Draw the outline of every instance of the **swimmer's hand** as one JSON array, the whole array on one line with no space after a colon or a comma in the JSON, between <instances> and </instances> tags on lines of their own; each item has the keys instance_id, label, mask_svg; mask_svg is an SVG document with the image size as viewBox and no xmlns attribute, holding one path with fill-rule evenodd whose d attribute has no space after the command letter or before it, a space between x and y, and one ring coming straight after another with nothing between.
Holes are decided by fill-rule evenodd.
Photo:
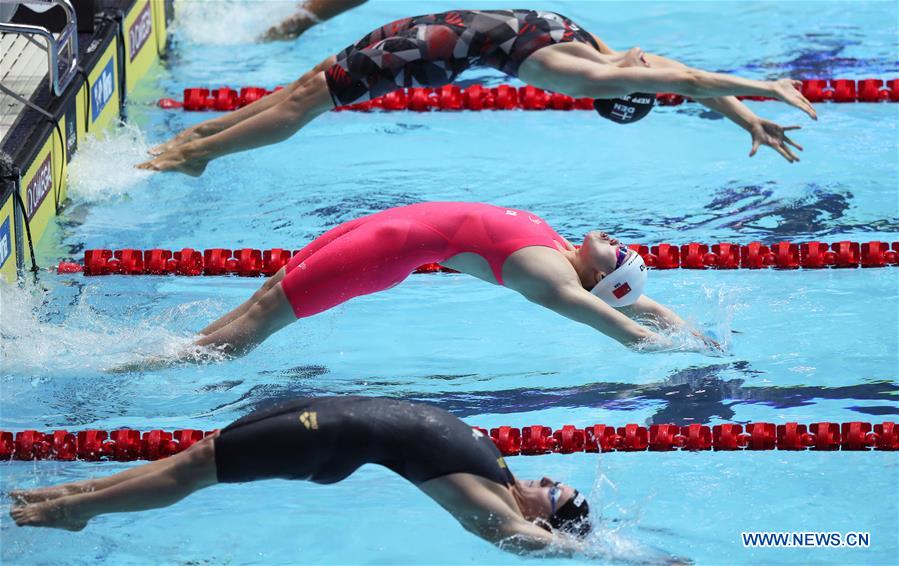
<instances>
[{"instance_id":1,"label":"swimmer's hand","mask_svg":"<svg viewBox=\"0 0 899 566\"><path fill-rule=\"evenodd\" d=\"M154 371L168 368L179 364L182 360L176 357L151 356L144 358L128 362L114 366L106 370L107 373L120 374Z\"/></svg>"},{"instance_id":2,"label":"swimmer's hand","mask_svg":"<svg viewBox=\"0 0 899 566\"><path fill-rule=\"evenodd\" d=\"M106 370L109 373L130 373L155 371L188 364L202 364L222 361L231 357L225 351L195 346L191 346L177 353L166 355L155 355L147 356L128 362L114 366Z\"/></svg>"},{"instance_id":3,"label":"swimmer's hand","mask_svg":"<svg viewBox=\"0 0 899 566\"><path fill-rule=\"evenodd\" d=\"M702 336L701 338L707 349L707 351L713 355L726 355L726 350L715 340L706 336Z\"/></svg>"},{"instance_id":4,"label":"swimmer's hand","mask_svg":"<svg viewBox=\"0 0 899 566\"><path fill-rule=\"evenodd\" d=\"M761 145L765 145L771 147L785 158L788 162L792 163L800 161L799 157L788 147L788 143L800 151L804 149L788 137L785 132L800 129L798 125L783 127L773 122L764 119L760 119L749 127L749 131L752 137L752 148L748 157L753 157L756 153Z\"/></svg>"},{"instance_id":5,"label":"swimmer's hand","mask_svg":"<svg viewBox=\"0 0 899 566\"><path fill-rule=\"evenodd\" d=\"M710 356L719 357L728 355L726 349L718 341L695 330L691 330L692 334L701 341L702 345L698 351Z\"/></svg>"},{"instance_id":6,"label":"swimmer's hand","mask_svg":"<svg viewBox=\"0 0 899 566\"><path fill-rule=\"evenodd\" d=\"M816 112L809 101L802 94L800 90L802 82L798 80L788 79L780 79L768 83L771 89L771 96L801 110L810 116L813 120L817 120L817 116Z\"/></svg>"}]
</instances>

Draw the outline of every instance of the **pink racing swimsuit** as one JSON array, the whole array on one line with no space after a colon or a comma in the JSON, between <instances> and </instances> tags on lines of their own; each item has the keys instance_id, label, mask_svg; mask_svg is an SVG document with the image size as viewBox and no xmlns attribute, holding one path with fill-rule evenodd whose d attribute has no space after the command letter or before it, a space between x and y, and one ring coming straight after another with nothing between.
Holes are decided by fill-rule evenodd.
<instances>
[{"instance_id":1,"label":"pink racing swimsuit","mask_svg":"<svg viewBox=\"0 0 899 566\"><path fill-rule=\"evenodd\" d=\"M286 266L286 274L281 283L284 292L298 318L307 317L327 310L352 298L385 290L403 281L418 267L424 264L444 261L462 252L477 253L488 262L498 283L503 284L502 267L509 255L527 246L541 246L557 249L556 242L565 247L565 240L542 219L529 212L478 203L448 202L428 202L393 208L344 223L326 232L297 253Z\"/></svg>"}]
</instances>

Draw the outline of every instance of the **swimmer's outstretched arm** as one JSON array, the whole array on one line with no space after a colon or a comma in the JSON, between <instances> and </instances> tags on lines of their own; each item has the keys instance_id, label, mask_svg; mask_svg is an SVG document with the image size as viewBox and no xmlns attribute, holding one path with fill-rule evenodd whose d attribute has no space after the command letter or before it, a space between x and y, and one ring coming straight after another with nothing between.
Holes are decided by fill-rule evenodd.
<instances>
[{"instance_id":1,"label":"swimmer's outstretched arm","mask_svg":"<svg viewBox=\"0 0 899 566\"><path fill-rule=\"evenodd\" d=\"M297 38L310 28L319 23L330 19L364 3L367 0L306 0L299 12L289 17L280 24L272 27L261 36L260 41L285 40Z\"/></svg>"},{"instance_id":2,"label":"swimmer's outstretched arm","mask_svg":"<svg viewBox=\"0 0 899 566\"><path fill-rule=\"evenodd\" d=\"M671 309L653 300L645 295L641 295L633 305L617 309L631 318L642 319L648 318L663 328L668 329L679 329L687 327L687 323Z\"/></svg>"},{"instance_id":3,"label":"swimmer's outstretched arm","mask_svg":"<svg viewBox=\"0 0 899 566\"><path fill-rule=\"evenodd\" d=\"M774 81L760 81L684 67L616 67L600 63L588 57L549 49L545 49L532 54L523 64L520 70L520 76L525 82L576 97L607 98L616 98L636 92L671 92L696 99L746 95L772 97L798 108L814 119L818 119L815 110L799 90L802 82L789 79L782 79Z\"/></svg>"},{"instance_id":4,"label":"swimmer's outstretched arm","mask_svg":"<svg viewBox=\"0 0 899 566\"><path fill-rule=\"evenodd\" d=\"M642 294L633 305L618 309L629 317L639 319L649 319L664 329L677 330L686 330L701 340L709 349L724 353L724 350L718 342L704 335L698 330L692 327L671 309Z\"/></svg>"},{"instance_id":5,"label":"swimmer's outstretched arm","mask_svg":"<svg viewBox=\"0 0 899 566\"><path fill-rule=\"evenodd\" d=\"M545 557L569 557L585 551L585 545L576 539L559 532L551 533L522 518L507 522L501 530L502 535L499 540L490 540L501 549L518 554L528 554L538 552Z\"/></svg>"},{"instance_id":6,"label":"swimmer's outstretched arm","mask_svg":"<svg viewBox=\"0 0 899 566\"><path fill-rule=\"evenodd\" d=\"M817 119L817 115L813 107L800 91L801 81L789 79L782 79L774 81L761 81L689 68L639 68L635 67L619 68L603 68L607 66L599 66L595 71L587 76L582 88L585 96L591 96L595 98L615 98L635 92L671 92L696 99L731 96L765 96L778 99L805 112L813 119Z\"/></svg>"},{"instance_id":7,"label":"swimmer's outstretched arm","mask_svg":"<svg viewBox=\"0 0 899 566\"><path fill-rule=\"evenodd\" d=\"M801 151L803 148L788 137L785 132L801 128L797 125L785 127L761 118L734 96L725 97L697 98L697 102L725 116L731 121L750 133L752 140L752 147L748 157L753 157L761 145L767 145L775 150L791 163L800 161L789 145ZM644 56L652 67L685 69L690 68L681 62L646 52Z\"/></svg>"},{"instance_id":8,"label":"swimmer's outstretched arm","mask_svg":"<svg viewBox=\"0 0 899 566\"><path fill-rule=\"evenodd\" d=\"M550 291L530 296L524 293L525 297L532 301L575 321L588 325L628 347L643 352L662 350L670 346L669 341L660 335L641 325L607 304L578 284L573 282L557 285Z\"/></svg>"},{"instance_id":9,"label":"swimmer's outstretched arm","mask_svg":"<svg viewBox=\"0 0 899 566\"><path fill-rule=\"evenodd\" d=\"M527 554L537 552L542 556L571 556L584 550L583 543L561 532L550 532L523 518L518 509L512 509L506 501L500 498L493 492L483 488L466 490L458 495L466 500L469 507L478 510L476 514L457 518L466 530L495 545L503 550L517 554Z\"/></svg>"}]
</instances>

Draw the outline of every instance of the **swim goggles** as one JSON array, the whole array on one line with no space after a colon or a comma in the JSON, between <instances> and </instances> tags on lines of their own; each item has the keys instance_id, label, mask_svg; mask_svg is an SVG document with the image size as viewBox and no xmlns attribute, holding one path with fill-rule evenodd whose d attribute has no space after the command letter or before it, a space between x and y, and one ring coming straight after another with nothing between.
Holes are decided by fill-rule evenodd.
<instances>
[{"instance_id":1,"label":"swim goggles","mask_svg":"<svg viewBox=\"0 0 899 566\"><path fill-rule=\"evenodd\" d=\"M589 506L585 497L574 490L571 498L556 511L555 506L558 502L557 499L561 492L561 487L557 484L558 489L554 500L552 490L550 494L554 510L549 519L550 526L556 529L566 531L574 536L583 537L587 535L592 530L592 525L589 520Z\"/></svg>"},{"instance_id":2,"label":"swim goggles","mask_svg":"<svg viewBox=\"0 0 899 566\"><path fill-rule=\"evenodd\" d=\"M627 257L629 251L626 245L620 244L617 250L616 255L616 264L615 269L618 269L623 264Z\"/></svg>"},{"instance_id":3,"label":"swim goggles","mask_svg":"<svg viewBox=\"0 0 899 566\"><path fill-rule=\"evenodd\" d=\"M551 513L553 516L556 512L556 507L558 500L561 495L562 491L561 482L555 482L549 491L549 495L551 506Z\"/></svg>"}]
</instances>

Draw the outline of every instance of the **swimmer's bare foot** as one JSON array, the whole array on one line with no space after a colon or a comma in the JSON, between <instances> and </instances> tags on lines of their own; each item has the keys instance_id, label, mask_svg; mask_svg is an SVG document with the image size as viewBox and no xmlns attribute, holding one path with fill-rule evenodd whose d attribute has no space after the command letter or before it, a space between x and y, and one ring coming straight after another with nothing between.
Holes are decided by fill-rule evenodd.
<instances>
[{"instance_id":1,"label":"swimmer's bare foot","mask_svg":"<svg viewBox=\"0 0 899 566\"><path fill-rule=\"evenodd\" d=\"M192 127L184 130L173 138L166 142L158 145L150 149L148 153L153 156L159 156L183 144L200 139L205 136L202 135L197 127Z\"/></svg>"},{"instance_id":2,"label":"swimmer's bare foot","mask_svg":"<svg viewBox=\"0 0 899 566\"><path fill-rule=\"evenodd\" d=\"M74 482L72 483L64 484L29 490L14 490L8 493L10 497L20 504L31 504L50 500L69 495L73 495L82 493L90 489L89 482Z\"/></svg>"},{"instance_id":3,"label":"swimmer's bare foot","mask_svg":"<svg viewBox=\"0 0 899 566\"><path fill-rule=\"evenodd\" d=\"M176 148L165 153L151 160L139 164L134 167L139 169L165 172L170 171L183 173L191 176L198 177L203 174L209 160L188 159L182 155L182 152Z\"/></svg>"},{"instance_id":4,"label":"swimmer's bare foot","mask_svg":"<svg viewBox=\"0 0 899 566\"><path fill-rule=\"evenodd\" d=\"M45 527L63 529L71 531L79 531L85 528L87 523L86 519L73 516L66 496L55 500L14 506L9 513L18 526Z\"/></svg>"}]
</instances>

